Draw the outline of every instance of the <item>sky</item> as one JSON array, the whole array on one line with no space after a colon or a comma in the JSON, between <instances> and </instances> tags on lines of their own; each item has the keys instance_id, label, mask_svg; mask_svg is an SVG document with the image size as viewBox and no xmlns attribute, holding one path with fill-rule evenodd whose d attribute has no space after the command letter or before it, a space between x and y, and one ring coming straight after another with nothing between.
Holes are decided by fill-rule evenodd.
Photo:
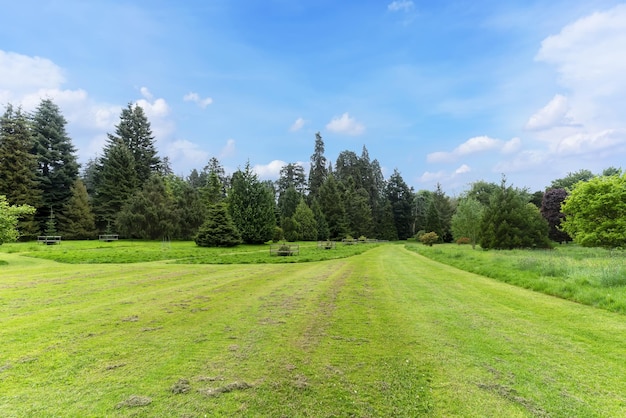
<instances>
[{"instance_id":1,"label":"sky","mask_svg":"<svg viewBox=\"0 0 626 418\"><path fill-rule=\"evenodd\" d=\"M584 168L600 174L607 167L626 168L626 3L606 0L517 0L501 1L343 0L134 0L0 0L0 110L10 103L32 112L43 98L50 98L60 107L81 163L101 155L107 132L113 134L122 108L133 102L143 107L151 124L160 157L168 156L175 174L185 177L194 169L201 170L213 156L231 173L249 162L261 179L276 179L283 164L300 162L307 172L317 131L323 136L326 158L333 163L342 150L360 154L365 146L371 159L377 159L387 178L397 169L407 184L417 190L434 190L438 182L448 195L459 195L478 179L499 183L503 174L516 187L542 191L554 180Z\"/></svg>"}]
</instances>

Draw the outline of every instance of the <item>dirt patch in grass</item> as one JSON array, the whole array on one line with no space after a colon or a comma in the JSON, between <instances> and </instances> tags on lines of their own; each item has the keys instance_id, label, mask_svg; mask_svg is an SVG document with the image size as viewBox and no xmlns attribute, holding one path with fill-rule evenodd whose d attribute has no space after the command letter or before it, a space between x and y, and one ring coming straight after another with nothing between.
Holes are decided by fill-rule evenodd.
<instances>
[{"instance_id":1,"label":"dirt patch in grass","mask_svg":"<svg viewBox=\"0 0 626 418\"><path fill-rule=\"evenodd\" d=\"M188 379L179 379L170 389L172 393L176 394L180 394L187 393L191 390L191 385Z\"/></svg>"},{"instance_id":2,"label":"dirt patch in grass","mask_svg":"<svg viewBox=\"0 0 626 418\"><path fill-rule=\"evenodd\" d=\"M114 408L119 409L127 407L131 408L132 407L140 407L149 405L153 401L150 397L134 395L131 395L129 398L119 403Z\"/></svg>"},{"instance_id":3,"label":"dirt patch in grass","mask_svg":"<svg viewBox=\"0 0 626 418\"><path fill-rule=\"evenodd\" d=\"M105 367L105 370L112 370L126 366L126 363L120 363L118 364L112 364Z\"/></svg>"},{"instance_id":4,"label":"dirt patch in grass","mask_svg":"<svg viewBox=\"0 0 626 418\"><path fill-rule=\"evenodd\" d=\"M122 318L122 322L135 322L139 321L139 317L137 315L133 315L128 317Z\"/></svg>"},{"instance_id":5,"label":"dirt patch in grass","mask_svg":"<svg viewBox=\"0 0 626 418\"><path fill-rule=\"evenodd\" d=\"M198 392L206 396L211 397L215 397L225 393L236 391L249 389L253 387L252 385L246 382L234 382L220 387L203 389L198 390Z\"/></svg>"},{"instance_id":6,"label":"dirt patch in grass","mask_svg":"<svg viewBox=\"0 0 626 418\"><path fill-rule=\"evenodd\" d=\"M550 417L549 413L536 405L530 400L520 396L516 390L507 386L499 384L478 384L479 388L493 392L510 401L520 404L530 412L533 416L540 417Z\"/></svg>"}]
</instances>

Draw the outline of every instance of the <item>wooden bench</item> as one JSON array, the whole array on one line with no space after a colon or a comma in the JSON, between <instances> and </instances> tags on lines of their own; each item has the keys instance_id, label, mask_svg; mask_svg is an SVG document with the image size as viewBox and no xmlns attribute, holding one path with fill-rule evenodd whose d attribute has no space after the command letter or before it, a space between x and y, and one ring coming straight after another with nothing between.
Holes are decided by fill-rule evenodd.
<instances>
[{"instance_id":1,"label":"wooden bench","mask_svg":"<svg viewBox=\"0 0 626 418\"><path fill-rule=\"evenodd\" d=\"M119 239L119 235L115 234L102 234L104 235L99 235L99 240L101 241L108 242L115 241Z\"/></svg>"},{"instance_id":2,"label":"wooden bench","mask_svg":"<svg viewBox=\"0 0 626 418\"><path fill-rule=\"evenodd\" d=\"M318 241L317 247L319 248L328 249L334 249L336 246L336 242L334 241Z\"/></svg>"},{"instance_id":3,"label":"wooden bench","mask_svg":"<svg viewBox=\"0 0 626 418\"><path fill-rule=\"evenodd\" d=\"M61 243L61 236L38 236L37 241L42 244L50 245L59 244Z\"/></svg>"},{"instance_id":4,"label":"wooden bench","mask_svg":"<svg viewBox=\"0 0 626 418\"><path fill-rule=\"evenodd\" d=\"M270 255L283 256L299 255L299 244L270 244Z\"/></svg>"}]
</instances>

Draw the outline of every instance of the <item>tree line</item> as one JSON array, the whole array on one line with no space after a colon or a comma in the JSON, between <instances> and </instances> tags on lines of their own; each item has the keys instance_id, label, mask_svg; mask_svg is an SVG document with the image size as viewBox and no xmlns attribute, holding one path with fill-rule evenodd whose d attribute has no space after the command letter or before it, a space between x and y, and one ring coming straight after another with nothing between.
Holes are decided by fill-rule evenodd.
<instances>
[{"instance_id":1,"label":"tree line","mask_svg":"<svg viewBox=\"0 0 626 418\"><path fill-rule=\"evenodd\" d=\"M174 175L166 158L159 157L149 120L140 106L131 104L124 108L113 133L109 133L101 155L89 160L80 172L75 149L66 131L66 121L57 104L45 98L31 115L8 104L0 120L0 196L5 196L6 214L12 209L11 222L16 222L21 240L30 240L39 235L61 235L67 239L92 239L101 233L117 233L126 238L195 240L198 245L229 246L241 243L262 243L271 240L322 240L365 237L386 240L401 240L428 235L433 242L466 242L486 248L522 248L551 246L551 241L564 242L573 240L585 245L624 246L626 210L622 194L624 179L620 169L609 168L599 176L583 170L554 181L545 191L534 193L508 185L504 176L500 184L476 181L460 197L448 197L438 184L434 190L415 190L407 185L397 169L386 179L378 161L371 159L365 146L359 155L352 151L341 151L333 164L325 155L324 140L316 133L308 174L300 163L289 163L282 167L277 181L261 181L248 164L228 176L217 158L211 158L202 170L193 169L187 177ZM611 210L604 206L596 208L604 213L603 231L595 231L589 220L597 218L583 202L590 198L613 203Z\"/></svg>"}]
</instances>

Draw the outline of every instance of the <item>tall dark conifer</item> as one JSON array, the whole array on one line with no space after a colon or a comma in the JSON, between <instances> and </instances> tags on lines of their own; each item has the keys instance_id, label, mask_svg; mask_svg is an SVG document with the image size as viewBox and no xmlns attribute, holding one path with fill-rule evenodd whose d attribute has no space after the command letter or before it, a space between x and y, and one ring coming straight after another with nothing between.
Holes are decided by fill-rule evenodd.
<instances>
[{"instance_id":1,"label":"tall dark conifer","mask_svg":"<svg viewBox=\"0 0 626 418\"><path fill-rule=\"evenodd\" d=\"M29 128L29 124L27 119L20 109L16 110L9 104L6 108L5 112L0 119L0 195L5 195L9 204L19 206L26 204L36 208L41 207L42 203L41 191L38 186L37 175L37 164L35 156L31 153L33 146L33 140ZM18 225L22 237L30 240L39 234L39 225L35 222L33 214L27 214L20 218Z\"/></svg>"},{"instance_id":2,"label":"tall dark conifer","mask_svg":"<svg viewBox=\"0 0 626 418\"><path fill-rule=\"evenodd\" d=\"M319 195L319 190L329 174L329 168L327 168L327 160L324 154L325 149L323 140L320 133L318 131L315 141L314 152L311 156L311 163L309 177L309 194L310 198L317 198Z\"/></svg>"},{"instance_id":3,"label":"tall dark conifer","mask_svg":"<svg viewBox=\"0 0 626 418\"><path fill-rule=\"evenodd\" d=\"M42 206L38 208L37 217L42 228L53 213L57 215L61 213L72 195L72 187L78 178L79 170L75 148L65 129L67 123L58 106L51 99L43 99L32 116L32 128L34 143L33 152L36 156L38 166L39 186L42 191ZM57 225L58 229L63 229L63 225Z\"/></svg>"}]
</instances>

